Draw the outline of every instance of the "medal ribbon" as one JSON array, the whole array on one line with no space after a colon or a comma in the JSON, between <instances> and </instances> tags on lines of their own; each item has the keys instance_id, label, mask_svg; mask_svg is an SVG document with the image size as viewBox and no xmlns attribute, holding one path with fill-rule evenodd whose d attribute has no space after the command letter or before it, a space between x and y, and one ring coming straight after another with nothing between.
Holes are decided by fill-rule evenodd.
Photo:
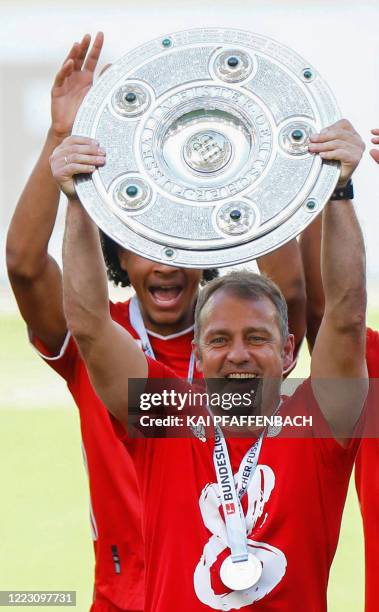
<instances>
[{"instance_id":1,"label":"medal ribbon","mask_svg":"<svg viewBox=\"0 0 379 612\"><path fill-rule=\"evenodd\" d=\"M253 477L257 467L264 438L268 428L263 430L254 444L249 448L241 462L237 476L237 485L235 485L229 454L225 438L220 427L215 426L215 444L213 458L224 515L227 534L228 544L231 551L231 557L233 562L247 561L248 555L247 539L245 518L242 507L241 501ZM273 415L277 414L282 403L281 399Z\"/></svg>"},{"instance_id":2,"label":"medal ribbon","mask_svg":"<svg viewBox=\"0 0 379 612\"><path fill-rule=\"evenodd\" d=\"M233 563L238 562L247 561L248 555L247 539L245 518L241 504L241 500L247 489L256 470L264 436L265 429L260 435L256 442L251 446L245 455L240 465L237 477L237 488L236 488L229 455L225 438L221 429L218 427L215 428L215 444L213 456L214 463L220 494L223 509L229 547L231 551L231 556Z\"/></svg>"}]
</instances>

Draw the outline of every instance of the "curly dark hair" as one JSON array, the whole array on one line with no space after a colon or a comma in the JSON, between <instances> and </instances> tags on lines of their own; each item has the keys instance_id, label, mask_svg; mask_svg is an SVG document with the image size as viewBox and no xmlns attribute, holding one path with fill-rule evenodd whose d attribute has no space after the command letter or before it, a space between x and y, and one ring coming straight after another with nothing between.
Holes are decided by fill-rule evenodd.
<instances>
[{"instance_id":1,"label":"curly dark hair","mask_svg":"<svg viewBox=\"0 0 379 612\"><path fill-rule=\"evenodd\" d=\"M127 287L131 285L127 272L121 268L118 255L118 245L109 237L100 230L101 245L106 266L108 279L113 282L116 286ZM201 283L203 285L219 276L219 272L218 269L213 268L203 270L203 277Z\"/></svg>"}]
</instances>

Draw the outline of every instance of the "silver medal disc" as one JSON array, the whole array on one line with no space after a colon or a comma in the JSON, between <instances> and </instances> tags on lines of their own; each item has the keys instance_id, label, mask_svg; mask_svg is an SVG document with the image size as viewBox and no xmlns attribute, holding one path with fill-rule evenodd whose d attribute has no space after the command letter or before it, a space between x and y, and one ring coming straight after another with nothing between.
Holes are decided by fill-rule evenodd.
<instances>
[{"instance_id":1,"label":"silver medal disc","mask_svg":"<svg viewBox=\"0 0 379 612\"><path fill-rule=\"evenodd\" d=\"M247 561L233 562L231 556L228 556L222 563L220 571L220 576L223 584L233 591L245 590L254 586L260 579L262 572L262 563L251 553L249 553Z\"/></svg>"},{"instance_id":2,"label":"silver medal disc","mask_svg":"<svg viewBox=\"0 0 379 612\"><path fill-rule=\"evenodd\" d=\"M180 32L156 39L130 52L106 70L84 99L73 128L73 134L95 138L106 151L106 164L90 175L79 175L76 179L77 193L89 214L101 229L120 245L138 254L162 263L191 268L221 267L246 262L276 249L299 234L320 212L335 188L340 171L338 162L323 162L319 156L308 153L309 136L338 120L340 115L331 91L316 69L294 51L266 37L239 30L208 28Z\"/></svg>"}]
</instances>

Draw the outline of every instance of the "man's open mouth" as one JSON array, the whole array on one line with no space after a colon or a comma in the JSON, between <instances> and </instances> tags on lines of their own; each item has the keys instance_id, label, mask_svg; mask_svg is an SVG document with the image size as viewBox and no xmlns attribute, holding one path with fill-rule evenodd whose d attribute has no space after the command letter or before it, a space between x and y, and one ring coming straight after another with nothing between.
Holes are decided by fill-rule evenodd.
<instances>
[{"instance_id":1,"label":"man's open mouth","mask_svg":"<svg viewBox=\"0 0 379 612\"><path fill-rule=\"evenodd\" d=\"M149 291L151 296L153 300L157 305L167 307L174 307L179 300L183 290L183 287L178 285L157 285L149 287Z\"/></svg>"}]
</instances>

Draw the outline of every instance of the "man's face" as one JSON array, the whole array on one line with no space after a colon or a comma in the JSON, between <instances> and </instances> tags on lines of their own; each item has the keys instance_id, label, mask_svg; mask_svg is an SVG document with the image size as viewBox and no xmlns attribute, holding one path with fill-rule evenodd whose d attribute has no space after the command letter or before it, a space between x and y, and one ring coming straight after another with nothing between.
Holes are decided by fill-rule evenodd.
<instances>
[{"instance_id":1,"label":"man's face","mask_svg":"<svg viewBox=\"0 0 379 612\"><path fill-rule=\"evenodd\" d=\"M262 298L257 300L241 299L221 289L215 292L205 306L201 314L201 327L199 344L196 348L196 355L199 367L203 372L205 378L222 378L239 379L259 377L270 378L280 380L283 372L292 362L293 354L293 335L289 336L283 344L278 325L276 308L269 298Z\"/></svg>"},{"instance_id":2,"label":"man's face","mask_svg":"<svg viewBox=\"0 0 379 612\"><path fill-rule=\"evenodd\" d=\"M136 292L141 308L144 321L148 329L162 335L166 335L177 332L193 324L193 313L200 281L202 277L202 270L177 268L157 263L134 254L124 249L120 249L119 256L121 268L127 271L130 281Z\"/></svg>"}]
</instances>

